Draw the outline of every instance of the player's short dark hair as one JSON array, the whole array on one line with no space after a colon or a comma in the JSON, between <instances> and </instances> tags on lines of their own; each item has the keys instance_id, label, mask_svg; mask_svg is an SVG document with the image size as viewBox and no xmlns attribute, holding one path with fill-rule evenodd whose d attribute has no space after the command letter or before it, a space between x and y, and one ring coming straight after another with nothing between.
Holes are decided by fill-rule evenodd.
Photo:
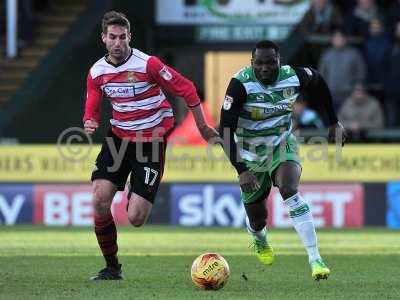
<instances>
[{"instance_id":1,"label":"player's short dark hair","mask_svg":"<svg viewBox=\"0 0 400 300\"><path fill-rule=\"evenodd\" d=\"M255 46L252 51L252 56L254 56L255 51L258 49L274 49L276 53L279 53L279 46L275 43L273 41L267 40L263 40L258 42L257 43Z\"/></svg>"},{"instance_id":2,"label":"player's short dark hair","mask_svg":"<svg viewBox=\"0 0 400 300\"><path fill-rule=\"evenodd\" d=\"M109 25L116 25L125 27L129 30L127 31L130 32L130 23L126 16L123 13L115 11L109 11L104 14L102 21L102 29L105 34Z\"/></svg>"}]
</instances>

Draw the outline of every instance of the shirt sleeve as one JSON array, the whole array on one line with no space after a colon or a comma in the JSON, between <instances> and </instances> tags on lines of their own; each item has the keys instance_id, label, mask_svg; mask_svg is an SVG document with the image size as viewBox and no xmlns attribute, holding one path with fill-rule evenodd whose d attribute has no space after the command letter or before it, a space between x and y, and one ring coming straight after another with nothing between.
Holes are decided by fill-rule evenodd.
<instances>
[{"instance_id":1,"label":"shirt sleeve","mask_svg":"<svg viewBox=\"0 0 400 300\"><path fill-rule=\"evenodd\" d=\"M163 89L176 96L182 97L190 108L194 107L200 104L200 99L198 95L195 87L193 83L182 75L172 68L162 63L158 57L152 56L148 61L147 68L147 72L152 79Z\"/></svg>"},{"instance_id":2,"label":"shirt sleeve","mask_svg":"<svg viewBox=\"0 0 400 300\"><path fill-rule=\"evenodd\" d=\"M83 120L84 123L87 120L92 119L98 122L99 123L101 119L101 103L103 95L102 91L98 85L96 84L91 75L89 71L89 73L87 77L87 93L86 97L85 110Z\"/></svg>"},{"instance_id":3,"label":"shirt sleeve","mask_svg":"<svg viewBox=\"0 0 400 300\"><path fill-rule=\"evenodd\" d=\"M242 108L247 96L245 89L243 85L239 80L232 78L228 86L221 111L219 134L223 140L223 145L224 151L228 157L231 163L239 174L243 172L248 170L248 169L244 162L240 158L238 154L238 146L234 139L234 134L237 128L238 119Z\"/></svg>"},{"instance_id":4,"label":"shirt sleeve","mask_svg":"<svg viewBox=\"0 0 400 300\"><path fill-rule=\"evenodd\" d=\"M332 125L337 123L338 121L333 105L332 98L330 91L325 81L318 71L314 69L305 67L307 68L294 68L297 75L300 81L300 87L302 92L305 92L308 105L310 108L315 110L321 114L327 125Z\"/></svg>"}]
</instances>

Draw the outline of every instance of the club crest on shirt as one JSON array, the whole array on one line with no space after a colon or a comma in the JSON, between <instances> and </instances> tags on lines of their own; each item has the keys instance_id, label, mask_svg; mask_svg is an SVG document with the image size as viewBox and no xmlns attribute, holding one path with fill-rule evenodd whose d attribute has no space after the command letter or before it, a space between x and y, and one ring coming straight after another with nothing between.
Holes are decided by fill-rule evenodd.
<instances>
[{"instance_id":1,"label":"club crest on shirt","mask_svg":"<svg viewBox=\"0 0 400 300\"><path fill-rule=\"evenodd\" d=\"M166 66L164 66L159 72L160 76L163 78L168 81L172 79L172 75Z\"/></svg>"},{"instance_id":2,"label":"club crest on shirt","mask_svg":"<svg viewBox=\"0 0 400 300\"><path fill-rule=\"evenodd\" d=\"M225 110L229 110L231 108L233 101L233 97L229 96L230 95L225 95L224 101L223 104L223 109Z\"/></svg>"},{"instance_id":3,"label":"club crest on shirt","mask_svg":"<svg viewBox=\"0 0 400 300\"><path fill-rule=\"evenodd\" d=\"M137 82L137 79L134 73L135 72L128 72L127 75L127 81L131 83Z\"/></svg>"},{"instance_id":4,"label":"club crest on shirt","mask_svg":"<svg viewBox=\"0 0 400 300\"><path fill-rule=\"evenodd\" d=\"M295 89L292 87L287 88L283 89L282 94L283 92L283 97L288 98L294 95L295 93Z\"/></svg>"}]
</instances>

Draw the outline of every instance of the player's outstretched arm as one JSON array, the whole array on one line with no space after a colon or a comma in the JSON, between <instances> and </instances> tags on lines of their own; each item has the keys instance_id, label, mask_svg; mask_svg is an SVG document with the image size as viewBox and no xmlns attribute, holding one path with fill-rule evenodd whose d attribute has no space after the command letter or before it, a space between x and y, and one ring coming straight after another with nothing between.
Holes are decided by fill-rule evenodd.
<instances>
[{"instance_id":1,"label":"player's outstretched arm","mask_svg":"<svg viewBox=\"0 0 400 300\"><path fill-rule=\"evenodd\" d=\"M84 129L87 134L93 134L98 127L99 125L96 120L89 119L84 122Z\"/></svg>"},{"instance_id":2,"label":"player's outstretched arm","mask_svg":"<svg viewBox=\"0 0 400 300\"><path fill-rule=\"evenodd\" d=\"M342 145L343 147L347 138L347 134L345 129L341 123L339 122L329 126L328 129L328 137L331 142L334 142Z\"/></svg>"},{"instance_id":3,"label":"player's outstretched arm","mask_svg":"<svg viewBox=\"0 0 400 300\"><path fill-rule=\"evenodd\" d=\"M213 143L217 142L218 136L218 132L207 124L204 117L199 97L193 82L188 79L172 68L162 63L159 58L152 56L149 60L147 67L147 72L152 78L161 88L178 97L182 97L191 111L192 111L196 124L201 135L207 142Z\"/></svg>"},{"instance_id":4,"label":"player's outstretched arm","mask_svg":"<svg viewBox=\"0 0 400 300\"><path fill-rule=\"evenodd\" d=\"M346 131L341 123L339 122L335 111L333 105L332 97L329 89L324 79L317 70L310 68L294 68L300 80L300 84L302 89L306 90L309 96L308 103L311 108L325 115L325 117L328 127L328 139L332 142L338 142L344 145L347 137Z\"/></svg>"},{"instance_id":5,"label":"player's outstretched arm","mask_svg":"<svg viewBox=\"0 0 400 300\"><path fill-rule=\"evenodd\" d=\"M210 143L215 143L219 142L219 135L217 131L213 128L209 126L205 120L204 115L201 104L197 105L197 106L190 108L194 117L197 127L203 139Z\"/></svg>"}]
</instances>

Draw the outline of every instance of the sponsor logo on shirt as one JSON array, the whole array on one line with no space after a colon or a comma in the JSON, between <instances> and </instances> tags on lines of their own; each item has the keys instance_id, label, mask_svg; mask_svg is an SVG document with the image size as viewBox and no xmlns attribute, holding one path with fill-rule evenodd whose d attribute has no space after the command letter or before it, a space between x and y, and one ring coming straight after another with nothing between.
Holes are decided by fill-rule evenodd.
<instances>
[{"instance_id":1,"label":"sponsor logo on shirt","mask_svg":"<svg viewBox=\"0 0 400 300\"><path fill-rule=\"evenodd\" d=\"M270 115L273 114L284 111L288 112L292 111L293 103L286 103L288 104L283 104L277 105L273 107L264 108L252 107L251 110L251 118L255 120L260 120L264 119Z\"/></svg>"},{"instance_id":2,"label":"sponsor logo on shirt","mask_svg":"<svg viewBox=\"0 0 400 300\"><path fill-rule=\"evenodd\" d=\"M164 66L159 72L160 76L163 78L168 81L172 79L172 75L166 66Z\"/></svg>"},{"instance_id":3,"label":"sponsor logo on shirt","mask_svg":"<svg viewBox=\"0 0 400 300\"><path fill-rule=\"evenodd\" d=\"M231 108L233 101L233 97L232 97L228 95L226 95L224 99L223 108L225 110L229 110Z\"/></svg>"},{"instance_id":4,"label":"sponsor logo on shirt","mask_svg":"<svg viewBox=\"0 0 400 300\"><path fill-rule=\"evenodd\" d=\"M135 95L135 90L134 86L108 86L104 87L104 92L108 98L117 98L122 97L120 98L130 97L134 97Z\"/></svg>"}]
</instances>

